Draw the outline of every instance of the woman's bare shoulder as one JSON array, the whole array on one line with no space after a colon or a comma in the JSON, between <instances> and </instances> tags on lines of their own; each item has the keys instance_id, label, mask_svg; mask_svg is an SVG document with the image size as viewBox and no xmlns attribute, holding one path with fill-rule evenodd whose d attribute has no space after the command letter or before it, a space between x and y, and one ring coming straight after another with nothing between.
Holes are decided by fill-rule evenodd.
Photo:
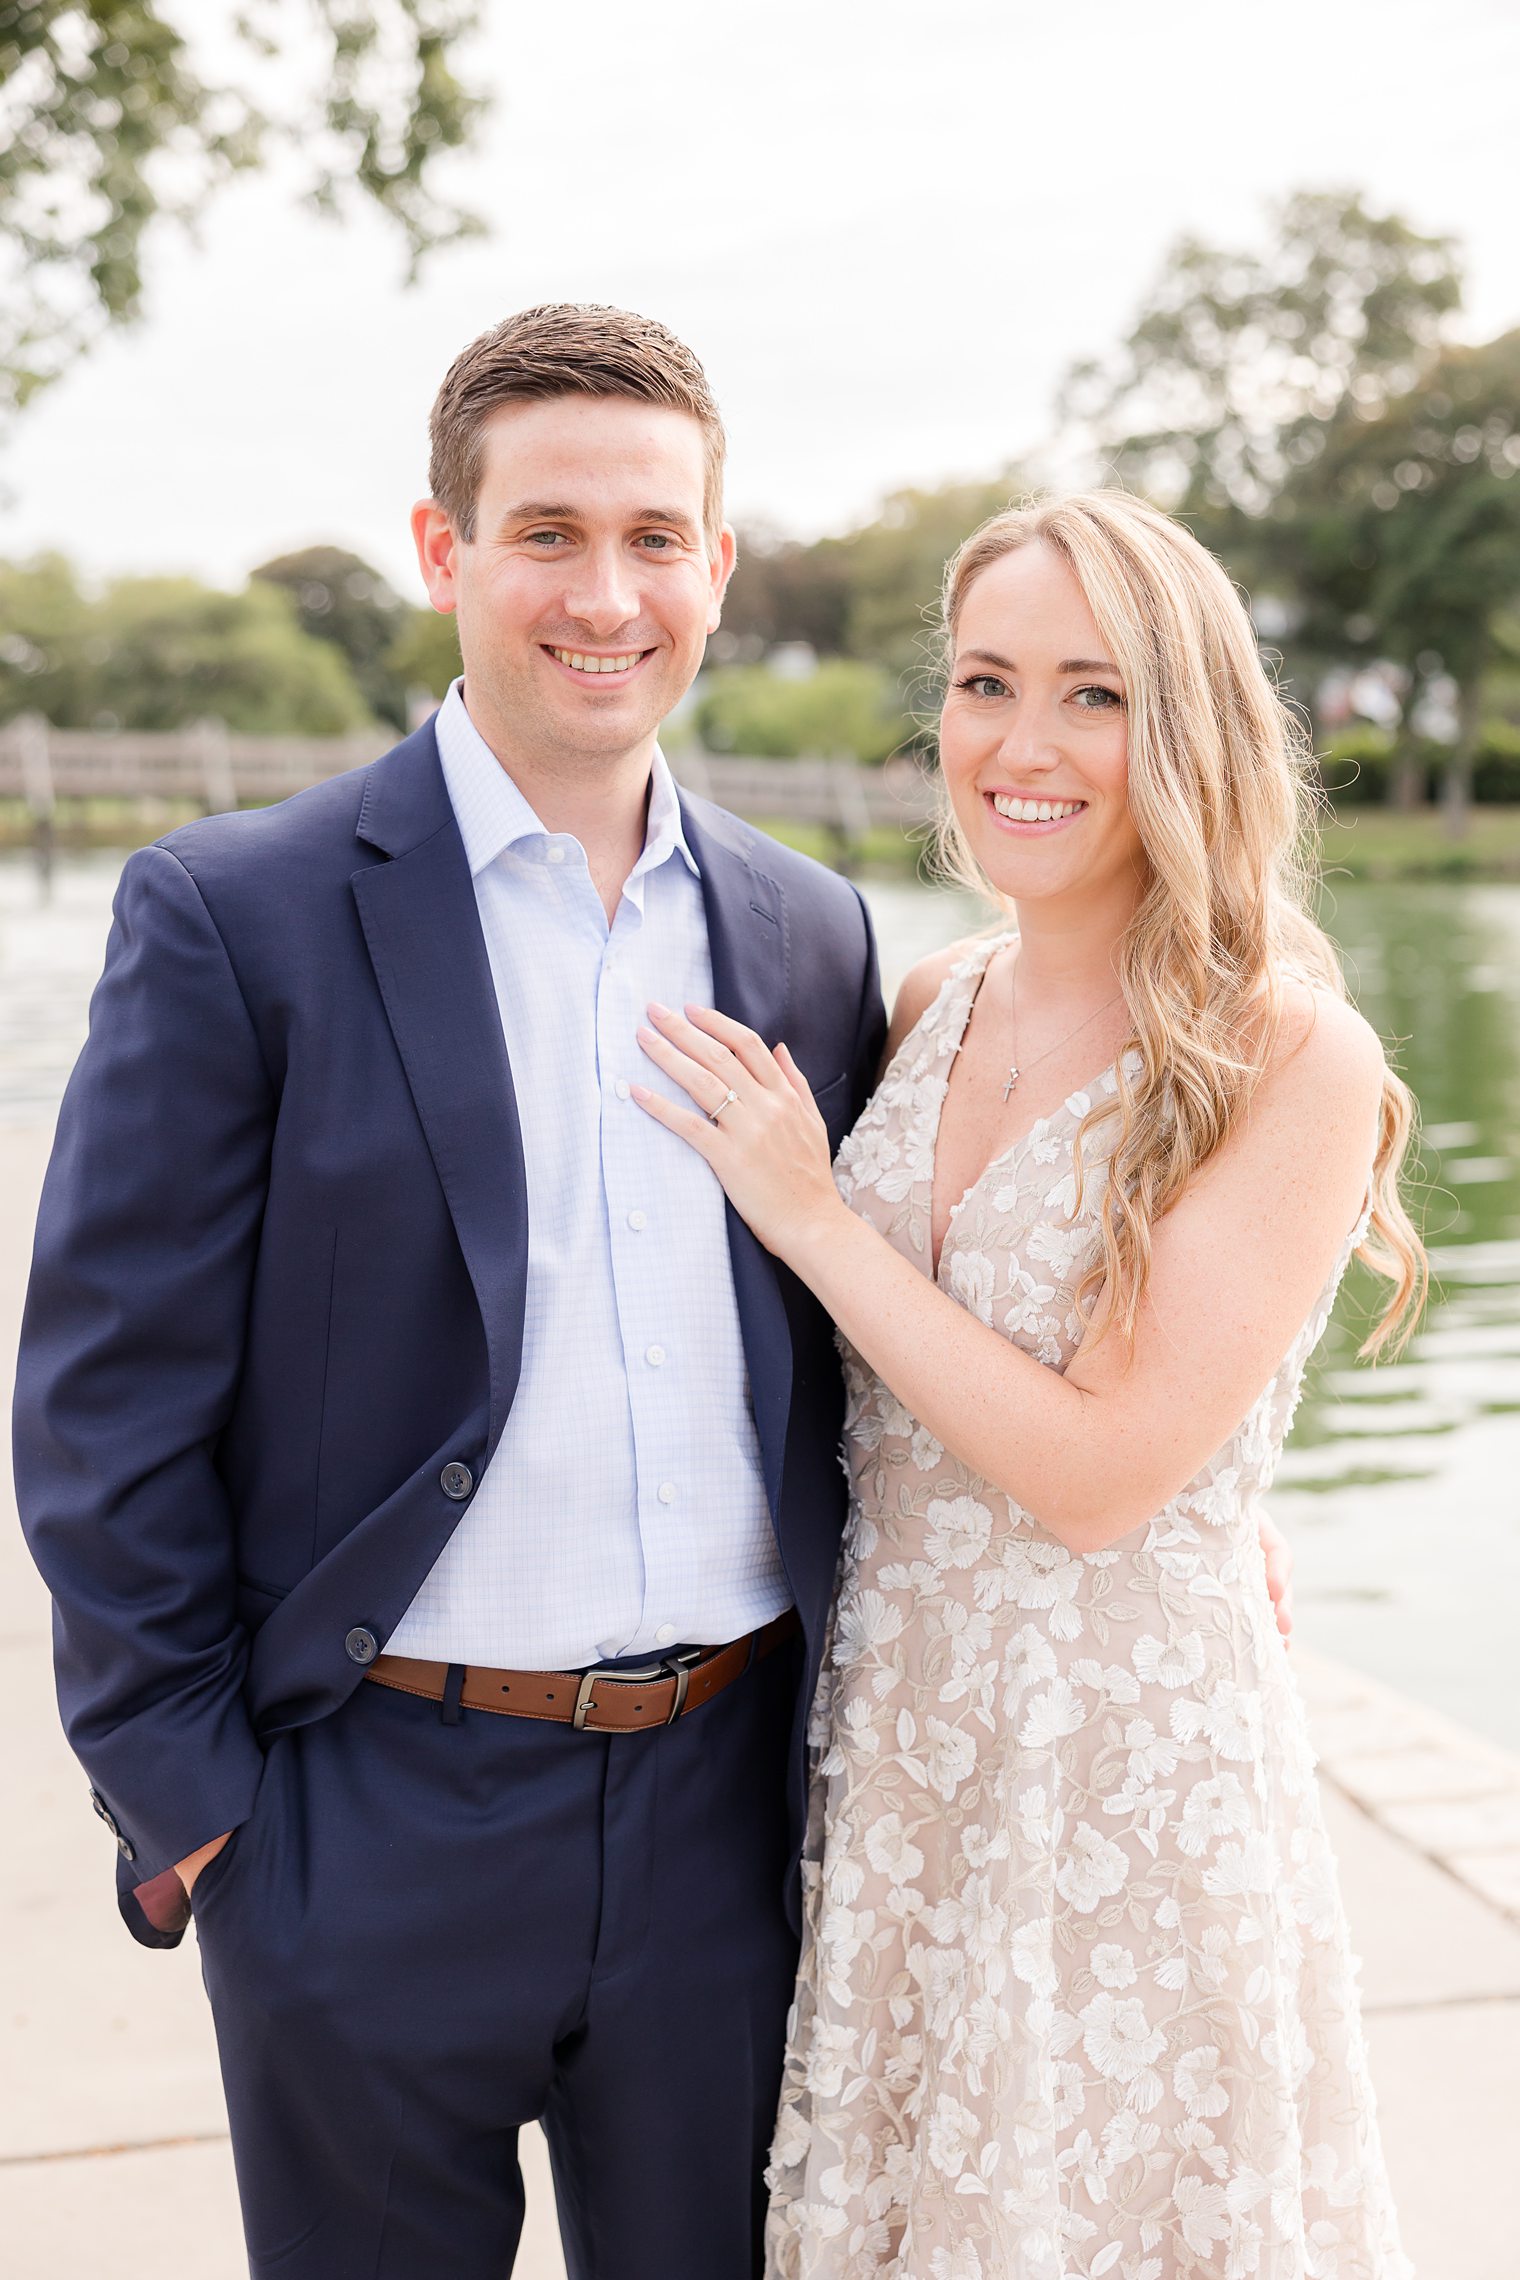
<instances>
[{"instance_id":1,"label":"woman's bare shoulder","mask_svg":"<svg viewBox=\"0 0 1520 2280\"><path fill-rule=\"evenodd\" d=\"M886 1059L891 1058L934 1000L950 972L976 948L980 937L964 937L930 954L911 968L899 986L893 1010L886 1048Z\"/></svg>"},{"instance_id":2,"label":"woman's bare shoulder","mask_svg":"<svg viewBox=\"0 0 1520 2280\"><path fill-rule=\"evenodd\" d=\"M1380 1100L1386 1069L1385 1051L1376 1031L1353 1004L1328 989L1293 977L1283 985L1278 1035L1264 1075L1267 1088L1279 1093L1310 1093L1348 1107Z\"/></svg>"}]
</instances>

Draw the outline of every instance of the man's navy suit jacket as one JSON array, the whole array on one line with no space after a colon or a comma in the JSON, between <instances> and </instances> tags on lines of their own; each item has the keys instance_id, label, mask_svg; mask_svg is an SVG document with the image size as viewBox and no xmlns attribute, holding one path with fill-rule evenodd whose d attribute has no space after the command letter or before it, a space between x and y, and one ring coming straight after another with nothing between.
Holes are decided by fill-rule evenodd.
<instances>
[{"instance_id":1,"label":"man's navy suit jacket","mask_svg":"<svg viewBox=\"0 0 1520 2280\"><path fill-rule=\"evenodd\" d=\"M467 1507L440 1483L451 1465L481 1480L515 1396L523 1337L528 1208L514 1092L469 870L428 724L383 758L264 812L208 818L131 857L125 869L87 1043L67 1092L42 1201L18 1368L15 1457L23 1526L55 1600L58 1685L64 1723L118 1844L122 1914L147 1944L173 1944L181 1925L134 1899L189 1852L250 1815L270 1736L327 1716L363 1678L350 1635L367 1630L382 1648ZM856 889L701 800L682 798L686 827L701 874L717 1004L774 1043L784 1037L812 1083L836 1146L874 1083L884 1029L871 927ZM729 1211L734 1280L768 1498L808 1645L793 1757L793 1810L801 1827L805 1704L816 1675L843 1517L840 1378L828 1318Z\"/></svg>"}]
</instances>

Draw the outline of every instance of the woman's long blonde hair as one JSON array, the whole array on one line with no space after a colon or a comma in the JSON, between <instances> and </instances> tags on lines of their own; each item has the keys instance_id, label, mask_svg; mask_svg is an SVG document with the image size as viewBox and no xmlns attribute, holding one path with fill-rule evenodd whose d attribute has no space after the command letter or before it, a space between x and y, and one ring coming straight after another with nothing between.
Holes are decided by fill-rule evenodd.
<instances>
[{"instance_id":1,"label":"woman's long blonde hair","mask_svg":"<svg viewBox=\"0 0 1520 2280\"><path fill-rule=\"evenodd\" d=\"M1312 915L1315 796L1309 738L1267 678L1247 610L1219 563L1178 522L1123 492L1100 490L1040 501L993 516L962 545L945 570L942 618L948 654L969 588L990 563L1037 539L1057 550L1072 571L1123 679L1128 709L1128 805L1148 859L1144 893L1120 943L1119 969L1140 1069L1119 1068L1118 1102L1088 1114L1077 1143L1099 1118L1119 1118L1109 1162L1110 1209L1102 1213L1103 1253L1080 1294L1107 1325L1131 1334L1149 1278L1153 1227L1239 1124L1278 1041L1285 979L1347 995L1335 949ZM1372 1182L1370 1225L1357 1255L1394 1286L1362 1354L1399 1349L1414 1326L1428 1282L1424 1251L1400 1197L1400 1173L1415 1123L1409 1088L1387 1069ZM998 901L946 801L940 832L940 859L957 880Z\"/></svg>"}]
</instances>

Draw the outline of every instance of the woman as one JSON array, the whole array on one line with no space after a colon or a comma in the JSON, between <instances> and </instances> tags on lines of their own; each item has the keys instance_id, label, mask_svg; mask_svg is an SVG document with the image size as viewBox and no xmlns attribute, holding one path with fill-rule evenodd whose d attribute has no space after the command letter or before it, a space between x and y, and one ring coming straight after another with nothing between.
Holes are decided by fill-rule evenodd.
<instances>
[{"instance_id":1,"label":"woman","mask_svg":"<svg viewBox=\"0 0 1520 2280\"><path fill-rule=\"evenodd\" d=\"M1255 1521L1311 1354L1353 1251L1394 1285L1372 1349L1407 1325L1422 1292L1423 1258L1396 1191L1411 1109L1307 909L1295 860L1307 799L1298 731L1264 677L1248 617L1220 568L1177 523L1107 491L998 515L965 544L946 575L949 678L940 736L955 855L1011 909L1012 927L924 962L902 986L882 1084L830 1175L822 1126L791 1057L710 1010L653 1011L644 1049L692 1095L694 1112L641 1092L645 1107L705 1154L741 1214L833 1313L846 1344L852 1506L831 1660L820 1697L804 1947L772 2173L771 2271L787 2280L1179 2280L1188 2275L1375 2280L1406 2274L1377 2139L1346 1934L1301 1711L1271 1611Z\"/></svg>"}]
</instances>

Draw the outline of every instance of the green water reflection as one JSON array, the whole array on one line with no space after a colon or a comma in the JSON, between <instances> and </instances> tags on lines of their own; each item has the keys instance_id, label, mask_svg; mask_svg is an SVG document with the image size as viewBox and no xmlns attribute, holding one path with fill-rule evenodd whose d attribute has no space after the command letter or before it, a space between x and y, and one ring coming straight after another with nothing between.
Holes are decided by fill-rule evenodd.
<instances>
[{"instance_id":1,"label":"green water reflection","mask_svg":"<svg viewBox=\"0 0 1520 2280\"><path fill-rule=\"evenodd\" d=\"M1385 1040L1420 1103L1422 1145L1415 1205L1436 1270L1426 1323L1403 1363L1352 1371L1356 1347L1376 1312L1384 1285L1359 1264L1350 1273L1308 1385L1293 1436L1294 1451L1325 1450L1327 1459L1290 1468L1297 1488L1331 1490L1351 1475L1404 1478L1420 1466L1418 1442L1452 1433L1468 1418L1520 1412L1520 889L1510 887L1374 886L1356 883L1327 890L1324 919L1339 943L1357 1001ZM1352 1445L1365 1435L1400 1444L1385 1475Z\"/></svg>"}]
</instances>

